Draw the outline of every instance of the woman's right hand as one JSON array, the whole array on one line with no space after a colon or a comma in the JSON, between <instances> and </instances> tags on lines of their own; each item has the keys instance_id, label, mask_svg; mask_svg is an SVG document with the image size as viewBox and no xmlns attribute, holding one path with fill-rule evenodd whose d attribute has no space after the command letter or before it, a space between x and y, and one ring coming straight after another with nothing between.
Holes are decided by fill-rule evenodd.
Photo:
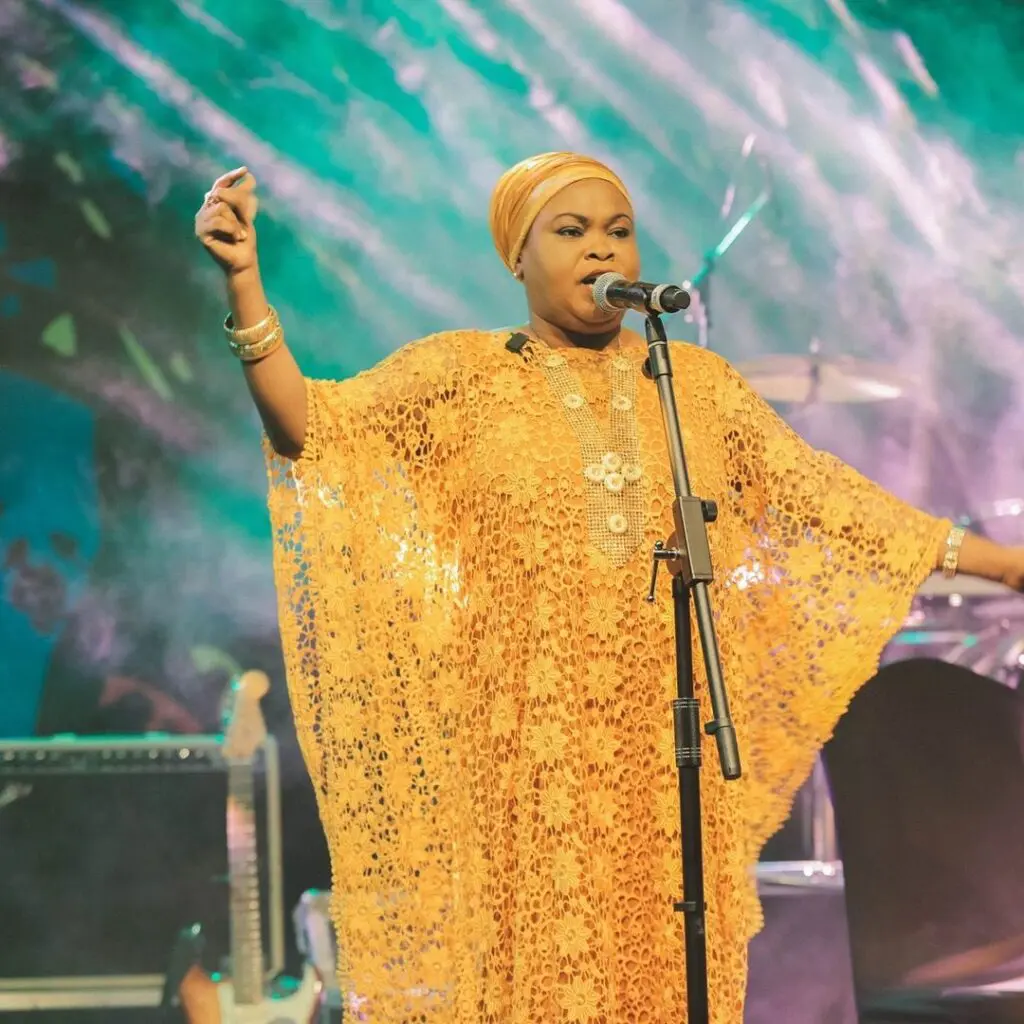
<instances>
[{"instance_id":1,"label":"woman's right hand","mask_svg":"<svg viewBox=\"0 0 1024 1024\"><path fill-rule=\"evenodd\" d=\"M212 185L195 217L195 233L205 248L229 277L254 269L257 264L256 236L254 222L258 207L255 179L244 166L220 176Z\"/></svg>"}]
</instances>

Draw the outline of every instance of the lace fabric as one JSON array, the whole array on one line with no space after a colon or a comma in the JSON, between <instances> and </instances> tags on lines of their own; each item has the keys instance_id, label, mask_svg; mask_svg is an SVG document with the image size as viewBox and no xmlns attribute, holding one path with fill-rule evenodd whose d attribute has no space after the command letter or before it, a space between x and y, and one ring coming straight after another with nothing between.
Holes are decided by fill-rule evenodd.
<instances>
[{"instance_id":1,"label":"lace fabric","mask_svg":"<svg viewBox=\"0 0 1024 1024\"><path fill-rule=\"evenodd\" d=\"M624 566L643 541L645 520L643 492L643 473L640 457L636 406L637 370L634 360L616 356L606 360L608 379L597 382L599 396L596 403L589 398L587 388L569 366L566 357L541 346L531 344L524 354L528 361L540 367L579 444L586 487L590 543L610 558L613 566ZM597 412L605 403L608 407L606 429L597 421ZM603 402L602 386L610 392L607 403Z\"/></svg>"},{"instance_id":2,"label":"lace fabric","mask_svg":"<svg viewBox=\"0 0 1024 1024\"><path fill-rule=\"evenodd\" d=\"M591 541L593 486L579 440L541 367L504 349L505 333L465 331L438 335L407 346L367 373L344 382L310 381L307 449L293 462L268 454L280 622L294 716L330 848L342 987L360 996L367 1021L463 1024L557 1021L621 1024L686 1018L682 922L671 906L680 895L678 793L669 702L675 694L671 601L666 580L656 605L645 602L653 543L671 533L672 489L657 393L650 381L636 380L635 418L643 486L639 546L614 559ZM747 947L761 920L750 870L855 690L874 673L883 647L902 622L950 526L903 504L831 456L811 449L715 354L673 342L675 384L694 492L719 501L720 519L708 529L717 573L711 596L745 777L723 782L712 742L706 743L703 788L711 1009L715 1024L741 1024ZM583 383L599 428L608 430L613 411L607 354L568 350L568 369ZM710 715L698 650L696 692ZM638 372L645 351L624 350Z\"/></svg>"}]
</instances>

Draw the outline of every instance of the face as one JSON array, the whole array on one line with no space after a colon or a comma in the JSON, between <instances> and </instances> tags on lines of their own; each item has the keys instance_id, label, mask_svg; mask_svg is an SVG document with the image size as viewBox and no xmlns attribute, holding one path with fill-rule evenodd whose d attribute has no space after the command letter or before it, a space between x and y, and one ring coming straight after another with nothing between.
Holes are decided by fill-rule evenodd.
<instances>
[{"instance_id":1,"label":"face","mask_svg":"<svg viewBox=\"0 0 1024 1024\"><path fill-rule=\"evenodd\" d=\"M519 267L531 312L548 322L567 331L587 334L605 332L621 323L625 311L605 312L598 309L592 298L592 282L603 273L618 272L631 281L639 278L640 264L635 238L632 210L628 201L611 183L597 179L587 179L562 189L543 209L532 226L521 256Z\"/></svg>"}]
</instances>

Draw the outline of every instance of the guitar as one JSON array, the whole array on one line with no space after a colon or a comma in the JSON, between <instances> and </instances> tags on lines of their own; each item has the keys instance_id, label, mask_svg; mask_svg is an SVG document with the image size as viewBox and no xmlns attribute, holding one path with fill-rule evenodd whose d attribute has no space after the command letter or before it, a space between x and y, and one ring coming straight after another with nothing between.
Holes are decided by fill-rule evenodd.
<instances>
[{"instance_id":1,"label":"guitar","mask_svg":"<svg viewBox=\"0 0 1024 1024\"><path fill-rule=\"evenodd\" d=\"M301 981L267 987L265 983L252 760L266 740L267 730L259 704L269 689L269 678L260 671L247 671L232 683L226 699L223 752L228 768L227 837L229 858L231 977L209 976L198 963L203 941L198 925L182 932L175 953L180 978L176 1000L189 1024L313 1024L319 1015L322 983L317 971L307 963Z\"/></svg>"}]
</instances>

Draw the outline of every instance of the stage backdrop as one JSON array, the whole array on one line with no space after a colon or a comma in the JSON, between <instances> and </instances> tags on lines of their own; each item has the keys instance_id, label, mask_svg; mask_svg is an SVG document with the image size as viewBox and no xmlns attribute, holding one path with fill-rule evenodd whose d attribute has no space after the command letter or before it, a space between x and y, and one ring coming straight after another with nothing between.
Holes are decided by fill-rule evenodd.
<instances>
[{"instance_id":1,"label":"stage backdrop","mask_svg":"<svg viewBox=\"0 0 1024 1024\"><path fill-rule=\"evenodd\" d=\"M0 651L0 734L213 728L220 690L236 666L265 666L276 680L270 724L290 743L278 648L258 424L218 327L225 312L220 277L192 237L192 214L215 175L245 162L261 182L260 242L266 282L299 361L310 375L352 375L408 340L445 328L512 324L521 317L521 294L493 253L485 222L489 191L504 167L538 150L577 149L609 159L634 189L649 279L685 280L729 226L719 212L735 173L734 215L770 180L775 198L715 271L712 346L735 362L771 353L848 354L900 367L913 383L906 398L864 410L813 407L784 410L813 443L831 448L902 495L940 513L1021 493L1024 265L1022 15L1018 4L881 3L805 0L753 3L671 0L324 0L5 0L0 6ZM287 772L303 815L313 815L293 745ZM754 135L753 157L740 167L741 146Z\"/></svg>"}]
</instances>

